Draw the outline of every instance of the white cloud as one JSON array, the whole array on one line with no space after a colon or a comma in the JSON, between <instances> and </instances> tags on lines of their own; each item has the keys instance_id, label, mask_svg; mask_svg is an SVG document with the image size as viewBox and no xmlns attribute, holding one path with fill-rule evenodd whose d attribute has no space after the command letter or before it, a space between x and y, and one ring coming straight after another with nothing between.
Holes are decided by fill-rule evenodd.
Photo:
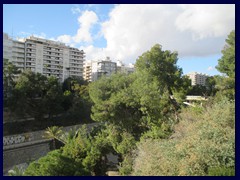
<instances>
[{"instance_id":1,"label":"white cloud","mask_svg":"<svg viewBox=\"0 0 240 180\"><path fill-rule=\"evenodd\" d=\"M93 25L95 25L98 21L98 17L94 11L87 11L89 10L84 11L80 11L81 10L77 7L73 7L75 8L78 8L81 14L78 18L79 27L75 35L71 36L72 35L61 35L56 38L56 41L59 41L67 44L71 46L76 46L76 44L78 44L82 42L91 43L93 38L91 32L90 32ZM75 11L73 12L78 11L78 10L75 9ZM71 10L73 11L73 8Z\"/></svg>"},{"instance_id":2,"label":"white cloud","mask_svg":"<svg viewBox=\"0 0 240 180\"><path fill-rule=\"evenodd\" d=\"M41 39L46 39L47 37L48 36L44 33L42 32L39 34L33 34L34 37L43 38Z\"/></svg>"},{"instance_id":3,"label":"white cloud","mask_svg":"<svg viewBox=\"0 0 240 180\"><path fill-rule=\"evenodd\" d=\"M69 35L60 35L62 36L58 36L56 40L67 44L71 43L72 39L73 38Z\"/></svg>"},{"instance_id":4,"label":"white cloud","mask_svg":"<svg viewBox=\"0 0 240 180\"><path fill-rule=\"evenodd\" d=\"M105 48L99 48L92 46L94 45L90 45L88 46L82 46L78 49L83 49L86 54L86 59L89 60L98 60L106 57L107 55L108 57L108 53L107 53Z\"/></svg>"},{"instance_id":5,"label":"white cloud","mask_svg":"<svg viewBox=\"0 0 240 180\"><path fill-rule=\"evenodd\" d=\"M150 49L154 44L158 43L162 45L164 49L168 49L172 51L178 51L180 57L187 56L205 56L220 53L225 41L225 39L230 31L235 28L235 14L234 5L155 5L129 5L126 4L122 5L118 5L110 12L108 21L102 23L102 32L107 42L107 47L102 51L114 59L119 59L128 62L133 62L144 52Z\"/></svg>"},{"instance_id":6,"label":"white cloud","mask_svg":"<svg viewBox=\"0 0 240 180\"><path fill-rule=\"evenodd\" d=\"M90 31L91 27L98 22L98 17L95 12L86 10L82 14L78 19L78 20L80 27L77 32L77 33L73 38L74 42L78 43L82 41L87 42L92 42L92 37Z\"/></svg>"},{"instance_id":7,"label":"white cloud","mask_svg":"<svg viewBox=\"0 0 240 180\"><path fill-rule=\"evenodd\" d=\"M182 5L181 7L183 10L177 18L176 20L176 24L177 28L181 31L188 31L193 34L194 39L202 39L208 37L220 37L225 35L231 31L234 26L235 23L236 22L232 20L235 18L235 9L234 5L226 5L218 4L220 5L213 4L209 4L203 5L196 4L192 5Z\"/></svg>"},{"instance_id":8,"label":"white cloud","mask_svg":"<svg viewBox=\"0 0 240 180\"><path fill-rule=\"evenodd\" d=\"M76 5L75 6L71 8L71 12L74 14L76 14L81 13L81 12L80 8Z\"/></svg>"},{"instance_id":9,"label":"white cloud","mask_svg":"<svg viewBox=\"0 0 240 180\"><path fill-rule=\"evenodd\" d=\"M23 32L23 31L17 34L21 36L21 38L17 37L17 39L22 39L22 36L27 37L32 36L40 38L44 38L43 39L47 37L47 35L45 33L41 32L40 34L32 33L32 34L27 32Z\"/></svg>"},{"instance_id":10,"label":"white cloud","mask_svg":"<svg viewBox=\"0 0 240 180\"><path fill-rule=\"evenodd\" d=\"M214 68L211 66L210 66L206 69L209 71L211 71L215 69L216 68Z\"/></svg>"},{"instance_id":11,"label":"white cloud","mask_svg":"<svg viewBox=\"0 0 240 180\"><path fill-rule=\"evenodd\" d=\"M91 33L91 28L99 22L99 18L95 12L89 10L81 11L78 6L72 7L72 12L79 13L80 14L78 18L79 27L74 35L65 34L57 37L56 40L74 46L80 46L81 42L88 44L79 48L82 49L86 52L86 60L104 58L109 55L114 60L121 60L125 63L135 62L136 59L144 52L150 49L154 44L158 43L162 45L163 49L167 49L179 52L179 57L194 56L206 56L216 54L220 54L225 42L227 36L231 30L235 29L235 5L206 5L202 4L198 5L164 5L158 4L148 5L125 4L121 5L115 5L111 12L109 14L109 18L106 22L101 22L101 31L95 34ZM100 36L104 37L107 43L106 48L100 48L92 46L94 38L99 38ZM47 36L41 33L42 37L46 37Z\"/></svg>"}]
</instances>

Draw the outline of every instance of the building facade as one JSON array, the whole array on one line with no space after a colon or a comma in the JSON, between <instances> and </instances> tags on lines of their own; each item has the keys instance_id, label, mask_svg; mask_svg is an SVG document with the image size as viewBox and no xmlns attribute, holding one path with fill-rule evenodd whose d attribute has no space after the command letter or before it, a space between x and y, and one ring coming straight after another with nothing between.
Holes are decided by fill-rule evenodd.
<instances>
[{"instance_id":1,"label":"building facade","mask_svg":"<svg viewBox=\"0 0 240 180\"><path fill-rule=\"evenodd\" d=\"M74 77L83 78L83 64L85 56L83 50L79 50L75 48L67 46L63 43L58 42L35 37L31 36L31 37L25 39L24 42L13 40L6 35L8 34L4 34L4 39L3 43L4 49L3 58L7 59L18 67L22 70L30 70L37 73L40 73L47 76L54 76L60 80L61 82L65 79L69 77Z\"/></svg>"},{"instance_id":2,"label":"building facade","mask_svg":"<svg viewBox=\"0 0 240 180\"><path fill-rule=\"evenodd\" d=\"M192 86L196 85L200 85L205 86L206 84L206 80L208 76L209 75L195 72L190 72L192 73L188 73L187 75L191 80L191 84Z\"/></svg>"},{"instance_id":3,"label":"building facade","mask_svg":"<svg viewBox=\"0 0 240 180\"><path fill-rule=\"evenodd\" d=\"M133 64L126 65L120 61L118 59L117 64L117 72L128 74L133 73L135 69Z\"/></svg>"},{"instance_id":4,"label":"building facade","mask_svg":"<svg viewBox=\"0 0 240 180\"><path fill-rule=\"evenodd\" d=\"M90 82L92 82L92 62L91 61L89 62L90 61L85 61L84 65L84 69L83 76L84 80L86 80Z\"/></svg>"},{"instance_id":5,"label":"building facade","mask_svg":"<svg viewBox=\"0 0 240 180\"><path fill-rule=\"evenodd\" d=\"M12 39L5 33L3 33L3 59L7 59L15 65L19 70L23 71L25 66L25 43L23 42L17 41Z\"/></svg>"},{"instance_id":6,"label":"building facade","mask_svg":"<svg viewBox=\"0 0 240 180\"><path fill-rule=\"evenodd\" d=\"M95 81L101 77L104 76L108 76L112 75L112 74L117 72L117 67L116 62L112 62L110 58L108 57L106 57L106 59L96 61L86 62L84 65L84 79L91 82L91 81Z\"/></svg>"}]
</instances>

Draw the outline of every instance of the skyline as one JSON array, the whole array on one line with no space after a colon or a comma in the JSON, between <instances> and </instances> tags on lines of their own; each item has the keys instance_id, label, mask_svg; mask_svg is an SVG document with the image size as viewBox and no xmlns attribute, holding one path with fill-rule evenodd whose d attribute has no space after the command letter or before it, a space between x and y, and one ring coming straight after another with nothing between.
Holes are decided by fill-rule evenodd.
<instances>
[{"instance_id":1,"label":"skyline","mask_svg":"<svg viewBox=\"0 0 240 180\"><path fill-rule=\"evenodd\" d=\"M203 5L138 5L111 5L92 4L80 5L69 4L61 5L7 5L3 4L3 32L15 37L24 38L33 35L37 37L59 41L71 46L82 49L86 52L86 60L94 60L108 56L115 61L120 60L127 64L130 63L135 63L136 59L157 43L161 44L164 50L177 51L179 55L178 66L183 69L184 74L194 71L211 75L220 74L215 68L218 62L218 59L222 56L221 51L225 44L225 40L230 31L235 29L235 5Z\"/></svg>"}]
</instances>

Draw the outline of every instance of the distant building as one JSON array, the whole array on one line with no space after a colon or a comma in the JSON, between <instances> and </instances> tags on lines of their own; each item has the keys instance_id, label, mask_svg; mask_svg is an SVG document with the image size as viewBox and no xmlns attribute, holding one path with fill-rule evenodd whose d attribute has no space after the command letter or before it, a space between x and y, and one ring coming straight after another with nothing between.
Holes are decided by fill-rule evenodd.
<instances>
[{"instance_id":1,"label":"distant building","mask_svg":"<svg viewBox=\"0 0 240 180\"><path fill-rule=\"evenodd\" d=\"M196 85L200 85L205 86L206 84L206 80L208 76L209 75L195 72L190 72L192 73L188 73L187 75L191 80L191 84L192 86Z\"/></svg>"},{"instance_id":2,"label":"distant building","mask_svg":"<svg viewBox=\"0 0 240 180\"><path fill-rule=\"evenodd\" d=\"M23 42L17 41L12 39L5 33L3 33L3 59L7 59L15 65L19 70L23 71L25 68L25 43Z\"/></svg>"},{"instance_id":3,"label":"distant building","mask_svg":"<svg viewBox=\"0 0 240 180\"><path fill-rule=\"evenodd\" d=\"M91 82L92 82L92 62L91 61L89 62L90 61L85 61L84 64L83 79L88 81Z\"/></svg>"},{"instance_id":4,"label":"distant building","mask_svg":"<svg viewBox=\"0 0 240 180\"><path fill-rule=\"evenodd\" d=\"M58 78L61 83L65 79L69 77L83 77L83 62L85 56L83 50L80 51L79 49L67 46L63 43L45 39L34 37L32 36L23 40L23 42L17 41L12 39L8 37L8 35L4 33L3 36L4 41L3 42L3 58L7 59L23 71L28 69L32 71L37 73L37 72L47 76L54 76Z\"/></svg>"},{"instance_id":5,"label":"distant building","mask_svg":"<svg viewBox=\"0 0 240 180\"><path fill-rule=\"evenodd\" d=\"M128 74L133 73L135 69L134 70L134 65L132 64L127 65L127 66L120 61L118 59L117 64L117 72L125 73Z\"/></svg>"},{"instance_id":6,"label":"distant building","mask_svg":"<svg viewBox=\"0 0 240 180\"><path fill-rule=\"evenodd\" d=\"M86 62L84 65L84 79L91 82L91 81L95 81L101 77L104 76L108 76L112 75L112 74L117 72L117 69L116 62L112 62L109 57L106 57L106 59L96 61Z\"/></svg>"}]
</instances>

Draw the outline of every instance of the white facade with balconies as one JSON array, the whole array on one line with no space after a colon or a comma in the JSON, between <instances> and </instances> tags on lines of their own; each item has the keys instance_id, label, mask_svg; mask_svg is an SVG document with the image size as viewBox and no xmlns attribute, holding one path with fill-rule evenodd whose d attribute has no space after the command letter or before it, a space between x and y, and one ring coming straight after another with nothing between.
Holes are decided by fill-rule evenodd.
<instances>
[{"instance_id":1,"label":"white facade with balconies","mask_svg":"<svg viewBox=\"0 0 240 180\"><path fill-rule=\"evenodd\" d=\"M18 41L14 40L11 38L5 33L3 33L3 59L7 59L15 65L19 70L23 71L25 66L25 43L23 42Z\"/></svg>"},{"instance_id":2,"label":"white facade with balconies","mask_svg":"<svg viewBox=\"0 0 240 180\"><path fill-rule=\"evenodd\" d=\"M192 86L199 85L205 86L206 80L208 76L209 75L195 72L190 72L192 73L188 73L187 75L191 80L191 84Z\"/></svg>"},{"instance_id":3,"label":"white facade with balconies","mask_svg":"<svg viewBox=\"0 0 240 180\"><path fill-rule=\"evenodd\" d=\"M101 77L104 76L108 76L112 75L112 74L117 72L117 67L116 62L112 62L108 56L106 59L95 61L93 61L85 63L84 68L84 79L88 81L95 81Z\"/></svg>"},{"instance_id":4,"label":"white facade with balconies","mask_svg":"<svg viewBox=\"0 0 240 180\"><path fill-rule=\"evenodd\" d=\"M63 43L31 36L31 37L25 39L24 42L16 41L8 38L7 34L4 34L4 43L3 41L4 48L4 52L3 56L5 59L9 59L10 62L14 62L15 65L22 70L30 70L37 73L40 73L47 76L53 76L58 77L59 81L63 81L70 76L73 77L83 78L83 63L85 56L83 50L79 50L75 48L67 46Z\"/></svg>"}]
</instances>

